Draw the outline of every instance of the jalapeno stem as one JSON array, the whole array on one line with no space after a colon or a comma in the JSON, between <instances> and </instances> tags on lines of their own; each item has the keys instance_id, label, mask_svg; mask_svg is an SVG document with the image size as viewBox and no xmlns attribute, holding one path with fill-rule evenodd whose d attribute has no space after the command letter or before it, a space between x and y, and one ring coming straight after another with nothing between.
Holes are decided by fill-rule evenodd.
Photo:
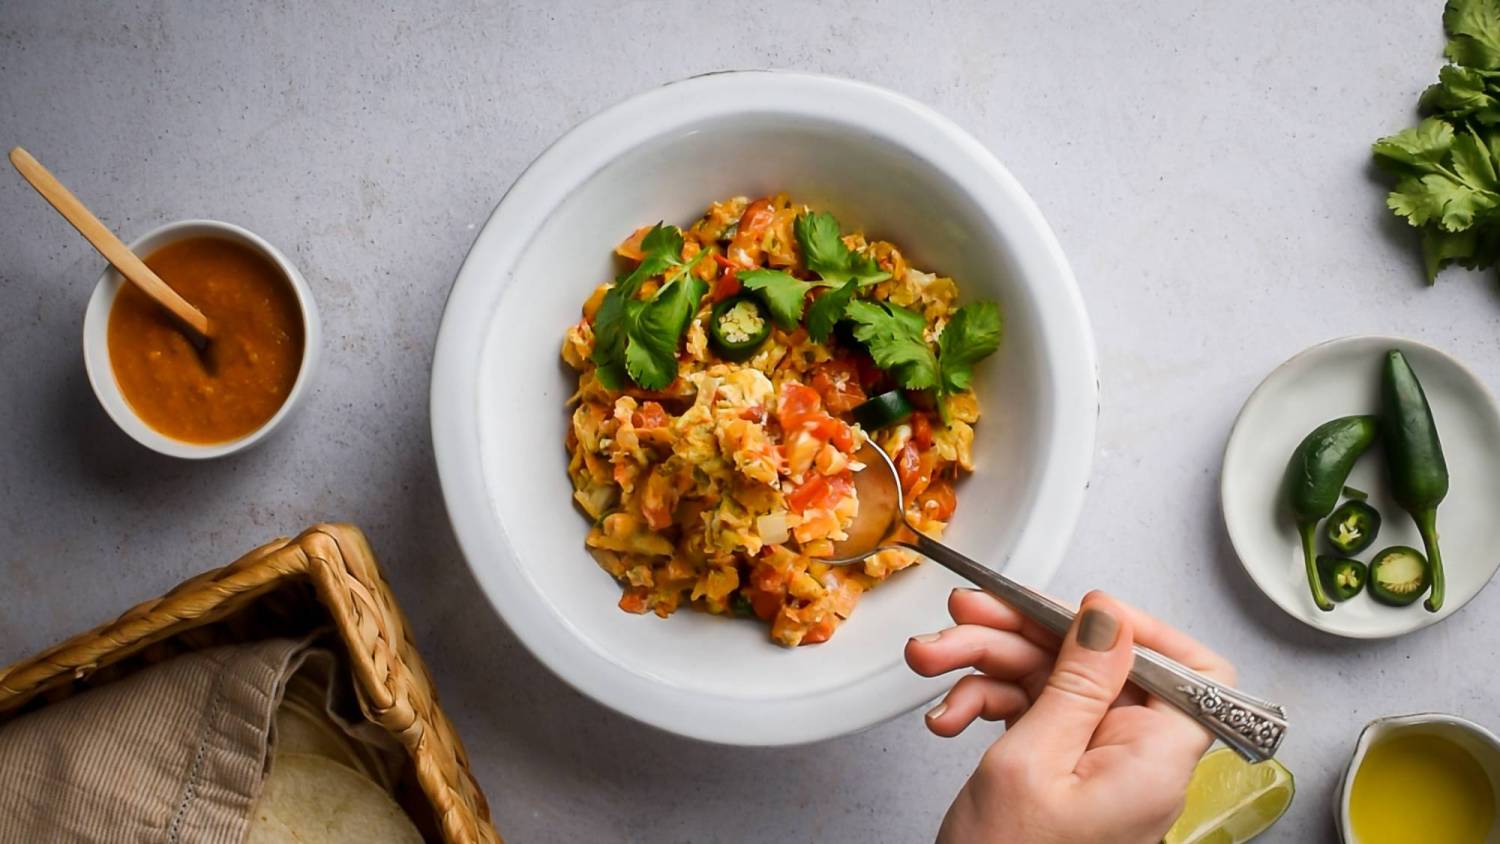
<instances>
[{"instance_id":1,"label":"jalapeno stem","mask_svg":"<svg viewBox=\"0 0 1500 844\"><path fill-rule=\"evenodd\" d=\"M1306 572L1310 589L1315 603L1320 610L1327 612L1334 608L1334 604L1325 593L1316 564L1316 542L1318 522L1314 520L1299 520L1298 525L1305 561Z\"/></svg>"},{"instance_id":2,"label":"jalapeno stem","mask_svg":"<svg viewBox=\"0 0 1500 844\"><path fill-rule=\"evenodd\" d=\"M1444 599L1445 576L1438 543L1438 536L1436 526L1436 508L1429 508L1412 514L1423 541L1430 568L1431 590L1423 606L1430 612L1438 612L1442 607Z\"/></svg>"}]
</instances>

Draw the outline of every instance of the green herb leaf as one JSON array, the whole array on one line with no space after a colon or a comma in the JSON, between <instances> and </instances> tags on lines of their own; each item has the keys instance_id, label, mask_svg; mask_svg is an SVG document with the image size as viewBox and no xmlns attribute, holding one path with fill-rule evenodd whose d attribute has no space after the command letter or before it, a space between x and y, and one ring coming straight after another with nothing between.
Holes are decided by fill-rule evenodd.
<instances>
[{"instance_id":1,"label":"green herb leaf","mask_svg":"<svg viewBox=\"0 0 1500 844\"><path fill-rule=\"evenodd\" d=\"M643 255L642 261L626 278L626 282L621 285L629 288L627 295L633 295L635 291L644 280L662 274L672 267L681 266L683 262L681 256L684 245L684 240L681 230L674 226L666 226L659 221L642 240L641 247Z\"/></svg>"},{"instance_id":2,"label":"green herb leaf","mask_svg":"<svg viewBox=\"0 0 1500 844\"><path fill-rule=\"evenodd\" d=\"M1443 23L1451 38L1444 53L1457 64L1473 68L1488 69L1500 68L1500 4L1492 0L1448 0L1444 10Z\"/></svg>"},{"instance_id":3,"label":"green herb leaf","mask_svg":"<svg viewBox=\"0 0 1500 844\"><path fill-rule=\"evenodd\" d=\"M844 315L849 303L853 300L858 288L858 280L851 279L841 287L825 292L814 300L808 311L807 326L810 338L818 343L827 339L835 325Z\"/></svg>"},{"instance_id":4,"label":"green herb leaf","mask_svg":"<svg viewBox=\"0 0 1500 844\"><path fill-rule=\"evenodd\" d=\"M890 278L890 274L880 269L877 263L869 256L851 251L842 241L839 222L827 211L800 215L794 223L794 230L806 267L828 283L842 284L854 279L864 286Z\"/></svg>"},{"instance_id":5,"label":"green herb leaf","mask_svg":"<svg viewBox=\"0 0 1500 844\"><path fill-rule=\"evenodd\" d=\"M595 344L592 359L596 365L596 376L607 389L623 389L627 376L645 389L664 389L677 375L676 347L706 290L706 285L690 273L708 253L702 251L690 262L682 261L684 239L680 229L658 222L641 241L642 261L608 290L594 319ZM635 298L643 282L658 275L664 276L664 283L649 302Z\"/></svg>"},{"instance_id":6,"label":"green herb leaf","mask_svg":"<svg viewBox=\"0 0 1500 844\"><path fill-rule=\"evenodd\" d=\"M1469 118L1482 125L1493 125L1500 122L1500 99L1496 98L1490 78L1495 74L1455 65L1446 65L1439 72L1439 82L1426 88L1419 101L1419 110L1424 114L1435 115L1454 121Z\"/></svg>"},{"instance_id":7,"label":"green herb leaf","mask_svg":"<svg viewBox=\"0 0 1500 844\"><path fill-rule=\"evenodd\" d=\"M1461 232L1448 232L1435 227L1428 226L1421 229L1421 244L1426 278L1429 284L1434 283L1438 274L1443 267L1454 261L1464 261L1473 257L1476 247L1476 232L1472 229Z\"/></svg>"},{"instance_id":8,"label":"green herb leaf","mask_svg":"<svg viewBox=\"0 0 1500 844\"><path fill-rule=\"evenodd\" d=\"M670 385L678 374L677 349L680 338L690 322L708 286L703 282L685 272L665 286L648 302L632 300L627 308L629 325L625 365L632 379L645 390L661 390Z\"/></svg>"},{"instance_id":9,"label":"green herb leaf","mask_svg":"<svg viewBox=\"0 0 1500 844\"><path fill-rule=\"evenodd\" d=\"M854 335L868 350L877 366L891 374L899 384L909 389L924 389L938 386L939 372L937 359L924 337L925 321L921 315L906 309L866 300L855 299L847 304L846 317L854 323Z\"/></svg>"},{"instance_id":10,"label":"green herb leaf","mask_svg":"<svg viewBox=\"0 0 1500 844\"><path fill-rule=\"evenodd\" d=\"M736 276L744 288L759 292L765 300L773 319L783 330L793 331L802 319L805 296L816 284L798 279L785 272L766 269L738 270Z\"/></svg>"},{"instance_id":11,"label":"green herb leaf","mask_svg":"<svg viewBox=\"0 0 1500 844\"><path fill-rule=\"evenodd\" d=\"M1500 188L1500 181L1497 181L1496 167L1489 150L1472 129L1469 133L1457 136L1452 144L1451 153L1455 172L1467 182L1477 188L1493 192Z\"/></svg>"},{"instance_id":12,"label":"green herb leaf","mask_svg":"<svg viewBox=\"0 0 1500 844\"><path fill-rule=\"evenodd\" d=\"M1430 172L1441 163L1451 147L1454 137L1453 129L1449 124L1437 118L1426 118L1416 127L1408 128L1394 135L1377 140L1372 147L1377 160L1398 172Z\"/></svg>"},{"instance_id":13,"label":"green herb leaf","mask_svg":"<svg viewBox=\"0 0 1500 844\"><path fill-rule=\"evenodd\" d=\"M998 350L1003 330L1003 322L998 306L992 302L979 302L963 306L952 317L938 339L938 359L944 392L960 392L971 387L974 363Z\"/></svg>"}]
</instances>

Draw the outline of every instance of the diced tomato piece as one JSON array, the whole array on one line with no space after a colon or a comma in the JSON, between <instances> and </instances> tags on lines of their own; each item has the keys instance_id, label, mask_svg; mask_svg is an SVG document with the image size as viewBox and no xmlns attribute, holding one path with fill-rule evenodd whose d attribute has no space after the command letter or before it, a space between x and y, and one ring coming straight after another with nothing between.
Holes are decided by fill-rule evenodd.
<instances>
[{"instance_id":1,"label":"diced tomato piece","mask_svg":"<svg viewBox=\"0 0 1500 844\"><path fill-rule=\"evenodd\" d=\"M636 428L662 428L668 423L668 415L659 403L652 401L647 401L641 405L632 416L632 422Z\"/></svg>"},{"instance_id":2,"label":"diced tomato piece","mask_svg":"<svg viewBox=\"0 0 1500 844\"><path fill-rule=\"evenodd\" d=\"M848 496L853 487L852 475L848 472L828 478L828 488L824 495L823 506L830 508L834 507L839 501Z\"/></svg>"},{"instance_id":3,"label":"diced tomato piece","mask_svg":"<svg viewBox=\"0 0 1500 844\"><path fill-rule=\"evenodd\" d=\"M951 519L956 509L956 496L952 483L947 480L941 479L931 483L928 487L917 499L918 505L925 516L945 522Z\"/></svg>"},{"instance_id":4,"label":"diced tomato piece","mask_svg":"<svg viewBox=\"0 0 1500 844\"><path fill-rule=\"evenodd\" d=\"M739 220L734 241L749 244L758 244L765 231L773 223L775 216L775 212L769 199L761 198L750 203Z\"/></svg>"},{"instance_id":5,"label":"diced tomato piece","mask_svg":"<svg viewBox=\"0 0 1500 844\"><path fill-rule=\"evenodd\" d=\"M839 421L837 429L829 440L835 447L846 453L852 453L854 446L854 436L852 427L845 423Z\"/></svg>"},{"instance_id":6,"label":"diced tomato piece","mask_svg":"<svg viewBox=\"0 0 1500 844\"><path fill-rule=\"evenodd\" d=\"M648 609L647 595L649 590L645 587L633 587L625 591L619 603L619 608L627 612L642 614Z\"/></svg>"},{"instance_id":7,"label":"diced tomato piece","mask_svg":"<svg viewBox=\"0 0 1500 844\"><path fill-rule=\"evenodd\" d=\"M794 512L800 513L806 510L815 502L820 501L828 489L828 479L824 476L815 474L794 490L787 498L788 504Z\"/></svg>"},{"instance_id":8,"label":"diced tomato piece","mask_svg":"<svg viewBox=\"0 0 1500 844\"><path fill-rule=\"evenodd\" d=\"M821 400L819 394L811 388L796 382L788 382L782 388L778 410L778 420L783 430L788 433L802 429L803 423L811 416L820 411Z\"/></svg>"},{"instance_id":9,"label":"diced tomato piece","mask_svg":"<svg viewBox=\"0 0 1500 844\"><path fill-rule=\"evenodd\" d=\"M809 383L820 395L829 412L839 414L848 413L866 400L866 395L860 384L860 378L857 362L848 358L840 358L820 365L814 372Z\"/></svg>"},{"instance_id":10,"label":"diced tomato piece","mask_svg":"<svg viewBox=\"0 0 1500 844\"><path fill-rule=\"evenodd\" d=\"M847 497L853 485L851 476L848 472L834 476L814 475L794 490L787 498L788 504L793 511L800 513L812 508L831 509L841 500Z\"/></svg>"},{"instance_id":11,"label":"diced tomato piece","mask_svg":"<svg viewBox=\"0 0 1500 844\"><path fill-rule=\"evenodd\" d=\"M837 626L837 617L831 613L821 621L812 626L803 637L800 643L802 645L816 644L826 642L831 636Z\"/></svg>"},{"instance_id":12,"label":"diced tomato piece","mask_svg":"<svg viewBox=\"0 0 1500 844\"><path fill-rule=\"evenodd\" d=\"M933 431L929 415L923 411L913 414L912 421L912 439L920 448L925 450L931 446L933 441Z\"/></svg>"},{"instance_id":13,"label":"diced tomato piece","mask_svg":"<svg viewBox=\"0 0 1500 844\"><path fill-rule=\"evenodd\" d=\"M755 405L744 409L739 414L739 418L749 421L754 422L758 424L764 422L766 416L766 412L764 407L760 405Z\"/></svg>"},{"instance_id":14,"label":"diced tomato piece","mask_svg":"<svg viewBox=\"0 0 1500 844\"><path fill-rule=\"evenodd\" d=\"M921 495L931 482L931 475L935 461L930 452L924 452L919 449L914 441L910 441L897 453L896 465L903 489L908 498L913 499Z\"/></svg>"},{"instance_id":15,"label":"diced tomato piece","mask_svg":"<svg viewBox=\"0 0 1500 844\"><path fill-rule=\"evenodd\" d=\"M717 303L739 294L742 289L742 285L732 270L728 270L715 281L707 299L712 303Z\"/></svg>"},{"instance_id":16,"label":"diced tomato piece","mask_svg":"<svg viewBox=\"0 0 1500 844\"><path fill-rule=\"evenodd\" d=\"M758 618L769 622L775 617L783 605L783 599L782 595L751 588L743 591L750 603L753 611Z\"/></svg>"}]
</instances>

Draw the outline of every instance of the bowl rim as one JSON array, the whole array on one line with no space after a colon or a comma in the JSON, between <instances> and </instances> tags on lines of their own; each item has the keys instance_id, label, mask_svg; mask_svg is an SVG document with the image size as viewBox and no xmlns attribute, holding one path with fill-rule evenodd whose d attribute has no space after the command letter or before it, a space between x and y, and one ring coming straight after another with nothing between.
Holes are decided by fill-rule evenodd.
<instances>
[{"instance_id":1,"label":"bowl rim","mask_svg":"<svg viewBox=\"0 0 1500 844\"><path fill-rule=\"evenodd\" d=\"M570 129L529 164L501 198L477 236L450 289L434 348L430 403L434 455L450 524L471 571L496 612L532 655L579 692L639 722L694 739L739 746L779 746L821 740L865 729L932 699L949 681L919 677L899 664L821 695L745 701L668 687L616 665L573 634L565 620L556 616L521 570L499 518L491 512L474 420L478 397L475 368L489 324L489 304L510 282L508 272L561 201L620 155L705 123L755 113L848 124L921 158L953 179L1000 228L1017 235L1009 245L1040 315L1038 330L1044 356L1057 375L1039 437L1048 465L1033 484L1031 505L1008 555L1028 559L1049 577L1062 559L1081 510L1092 464L1098 409L1098 375L1093 336L1079 289L1061 248L1034 202L989 150L947 118L909 98L869 84L830 76L778 71L723 71L666 83L610 107Z\"/></svg>"},{"instance_id":2,"label":"bowl rim","mask_svg":"<svg viewBox=\"0 0 1500 844\"><path fill-rule=\"evenodd\" d=\"M1308 617L1293 611L1266 586L1268 574L1249 562L1241 549L1249 544L1244 532L1235 528L1241 521L1231 515L1229 501L1233 498L1230 459L1242 439L1251 436L1241 424L1252 408L1264 402L1287 371L1306 360L1330 354L1340 347L1357 343L1421 349L1444 361L1469 380L1475 388L1471 392L1494 419L1500 419L1500 404L1479 376L1456 356L1423 341L1399 335L1374 333L1338 336L1315 343L1295 353L1268 372L1247 397L1233 420L1221 454L1218 490L1220 515L1237 562L1263 596L1286 614L1308 627L1326 634L1353 640L1371 640L1392 639L1413 633L1439 623L1461 611L1485 589L1484 585L1463 600L1450 601L1437 613L1408 613L1404 615L1415 620L1410 626L1357 631L1334 629L1321 621L1330 621L1330 612Z\"/></svg>"},{"instance_id":3,"label":"bowl rim","mask_svg":"<svg viewBox=\"0 0 1500 844\"><path fill-rule=\"evenodd\" d=\"M82 334L85 370L96 399L118 428L144 447L166 456L191 460L215 459L244 451L265 440L287 418L306 393L320 357L321 329L319 314L312 292L303 276L284 254L264 239L239 225L211 219L186 219L163 224L144 233L128 244L132 252L143 257L159 247L193 237L217 236L249 246L273 262L294 294L303 326L303 354L293 386L277 411L258 428L236 439L213 443L193 443L166 436L142 421L124 397L115 378L108 351L108 318L119 289L127 282L115 268L107 264L86 306Z\"/></svg>"}]
</instances>

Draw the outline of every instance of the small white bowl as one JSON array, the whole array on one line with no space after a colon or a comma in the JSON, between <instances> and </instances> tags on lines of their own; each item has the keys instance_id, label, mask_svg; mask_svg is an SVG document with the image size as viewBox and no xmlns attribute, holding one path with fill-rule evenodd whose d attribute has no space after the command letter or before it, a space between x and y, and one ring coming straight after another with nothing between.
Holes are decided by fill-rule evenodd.
<instances>
[{"instance_id":1,"label":"small white bowl","mask_svg":"<svg viewBox=\"0 0 1500 844\"><path fill-rule=\"evenodd\" d=\"M1353 833L1349 812L1354 779L1365 756L1374 744L1389 737L1404 734L1435 735L1449 740L1472 755L1487 775L1496 796L1496 803L1500 806L1500 738L1484 727L1460 717L1436 713L1423 713L1410 715L1379 718L1370 722L1360 734L1355 750L1335 791L1333 807L1334 818L1344 844L1359 844ZM1500 824L1495 824L1484 841L1475 844L1500 844Z\"/></svg>"},{"instance_id":2,"label":"small white bowl","mask_svg":"<svg viewBox=\"0 0 1500 844\"><path fill-rule=\"evenodd\" d=\"M234 224L210 220L187 220L162 225L130 243L132 251L143 257L166 245L191 238L209 236L231 240L255 250L274 263L292 289L298 303L304 331L303 356L293 387L278 411L257 429L237 439L215 443L195 443L174 439L155 430L139 418L121 393L109 356L107 337L109 315L117 293L126 280L112 267L107 267L87 304L83 328L84 361L91 385L101 405L118 427L142 445L164 455L186 459L207 459L221 457L248 449L266 438L290 413L306 391L318 361L321 342L321 325L311 290L298 270L279 250L255 234Z\"/></svg>"},{"instance_id":3,"label":"small white bowl","mask_svg":"<svg viewBox=\"0 0 1500 844\"><path fill-rule=\"evenodd\" d=\"M1348 638L1371 639L1402 635L1441 621L1461 609L1483 589L1500 565L1500 520L1494 519L1494 504L1500 497L1500 409L1480 379L1451 356L1416 341L1386 335L1339 338L1309 348L1279 366L1250 394L1235 423L1224 452L1221 480L1221 504L1229 538L1243 566L1262 592L1291 616L1317 629ZM1451 478L1450 492L1438 509L1437 519L1447 578L1446 601L1438 613L1427 612L1419 602L1399 609L1377 603L1364 592L1324 613L1313 603L1307 583L1299 538L1285 502L1284 483L1289 457L1306 434L1325 421L1348 415L1378 413L1382 357L1390 349L1401 349L1420 379L1434 414ZM1383 451L1377 444L1359 459L1345 483L1366 493L1383 520L1374 544L1356 557L1367 562L1380 550L1395 545L1423 548L1411 517L1397 505L1390 493Z\"/></svg>"},{"instance_id":4,"label":"small white bowl","mask_svg":"<svg viewBox=\"0 0 1500 844\"><path fill-rule=\"evenodd\" d=\"M727 744L784 746L859 730L927 702L953 680L920 678L902 662L905 639L947 625L946 596L961 580L935 564L918 565L870 592L830 642L789 651L770 643L765 626L684 609L666 620L619 611L620 588L585 551L586 521L573 506L564 439L577 378L559 359L560 338L596 285L613 274L613 246L645 222L689 223L720 197L788 191L794 199L834 213L845 226L896 242L916 266L957 278L963 300L996 299L1007 313L1003 346L976 373L984 415L975 432L976 469L959 490L959 510L946 540L1023 583L1042 588L1063 559L1090 474L1097 406L1094 346L1081 297L1058 243L1032 200L986 148L943 116L904 97L853 81L791 73L734 71L695 78L646 92L577 126L541 155L512 186L472 246L450 294L436 346L431 387L433 442L448 515L477 581L514 633L540 660L577 689L631 717L683 735Z\"/></svg>"}]
</instances>

